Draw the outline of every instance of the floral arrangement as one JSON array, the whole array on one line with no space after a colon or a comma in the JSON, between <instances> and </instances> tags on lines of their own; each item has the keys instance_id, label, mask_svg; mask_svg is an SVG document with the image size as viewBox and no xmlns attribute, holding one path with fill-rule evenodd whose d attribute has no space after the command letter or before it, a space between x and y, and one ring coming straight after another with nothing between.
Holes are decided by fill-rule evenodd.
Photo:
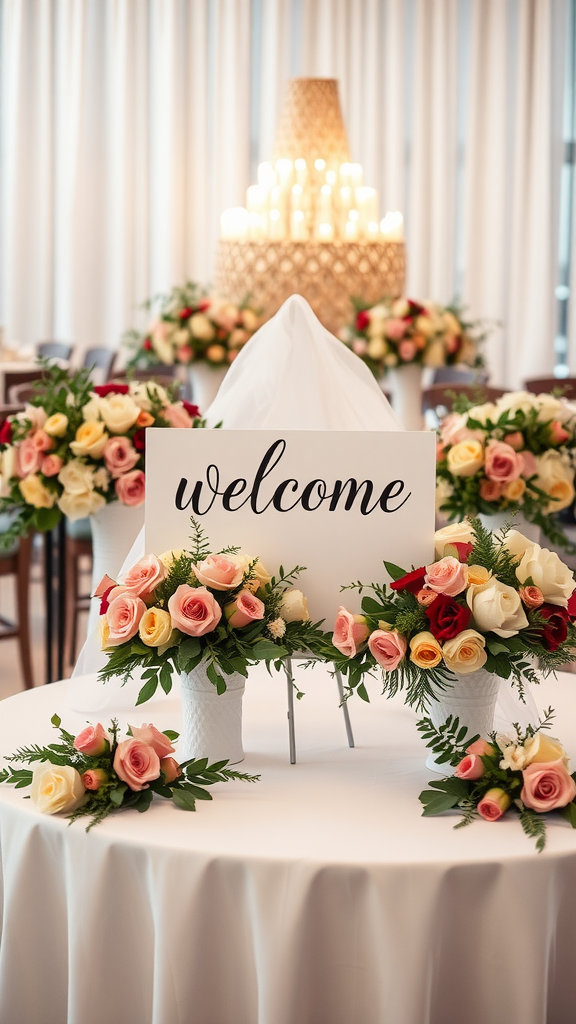
<instances>
[{"instance_id":1,"label":"floral arrangement","mask_svg":"<svg viewBox=\"0 0 576 1024\"><path fill-rule=\"evenodd\" d=\"M213 366L228 366L236 357L241 349L260 325L261 320L257 312L246 303L239 306L215 296L207 296L194 282L187 282L183 287L176 287L167 295L157 296L144 304L147 309L158 307L158 315L143 335L136 331L127 332L123 340L133 351L129 365L140 367L160 362L169 365L178 364L187 365L193 361L201 360Z\"/></svg>"},{"instance_id":2,"label":"floral arrangement","mask_svg":"<svg viewBox=\"0 0 576 1024\"><path fill-rule=\"evenodd\" d=\"M193 535L190 551L168 551L158 557L153 554L144 557L123 576L117 585L106 576L95 592L101 599L101 646L108 656L108 664L99 672L99 679L106 680L118 675L126 682L136 668L145 668L142 677L146 681L138 696L138 705L151 698L160 684L167 694L171 689L173 671L189 673L202 663L219 694L226 690L226 676L236 672L246 677L248 665L261 661L279 664L282 658L301 651L319 654L330 646L328 637L310 619L304 594L291 585L305 567L298 566L288 573L281 566L277 577L271 577L257 557L249 557L234 546L213 554L201 526L192 519Z\"/></svg>"},{"instance_id":3,"label":"floral arrangement","mask_svg":"<svg viewBox=\"0 0 576 1024\"><path fill-rule=\"evenodd\" d=\"M11 543L14 537L28 533L32 529L43 531L52 529L63 515L74 521L97 512L107 503L116 500L130 506L142 505L145 494L144 454L147 427L202 427L198 407L176 399L175 394L152 382L111 383L94 388L86 369L73 373L51 365L37 387L36 394L22 412L9 416L0 429L0 473L2 480L0 510L15 512L13 524L2 536L3 543Z\"/></svg>"},{"instance_id":4,"label":"floral arrangement","mask_svg":"<svg viewBox=\"0 0 576 1024\"><path fill-rule=\"evenodd\" d=\"M524 733L516 724L512 735L491 733L489 739L477 737L466 739L466 727L460 727L458 718L450 718L437 730L429 719L422 719L417 726L428 746L434 751L437 763L447 762L455 768L454 775L429 783L431 788L420 793L424 816L434 816L451 809L459 809L463 816L455 828L465 826L479 816L488 821L497 821L510 809L518 813L522 827L527 835L535 839L538 852L544 850L546 839L546 823L543 814L557 810L576 828L576 774L570 774L568 757L560 742L541 731L550 728L553 717L553 710L549 708L537 728L529 726Z\"/></svg>"},{"instance_id":5,"label":"floral arrangement","mask_svg":"<svg viewBox=\"0 0 576 1024\"><path fill-rule=\"evenodd\" d=\"M58 714L50 720L60 734L60 741L43 747L36 745L19 749L16 753L5 758L9 762L20 762L36 765L32 770L7 768L0 771L0 782L15 784L16 788L31 787L31 798L40 811L48 814L65 813L71 822L82 816L91 816L86 831L113 812L130 807L144 813L150 806L154 795L173 801L175 807L194 812L196 800L212 800L205 787L233 779L254 782L260 778L229 769L227 760L208 765L207 759L191 759L179 764L171 755L175 753L172 743L179 735L171 730L161 732L152 724L129 727L126 739L119 739L118 721L113 719L108 733L101 724L88 726L75 736L63 729Z\"/></svg>"},{"instance_id":6,"label":"floral arrangement","mask_svg":"<svg viewBox=\"0 0 576 1024\"><path fill-rule=\"evenodd\" d=\"M574 450L576 446L576 406L551 394L534 395L527 392L512 392L503 395L497 402L475 405L461 398L458 410L447 416L440 426L437 450L437 509L449 519L482 513L488 515L504 511L522 511L526 519L538 525L549 539L572 553L576 552L552 515L570 506L574 500Z\"/></svg>"},{"instance_id":7,"label":"floral arrangement","mask_svg":"<svg viewBox=\"0 0 576 1024\"><path fill-rule=\"evenodd\" d=\"M349 693L355 689L365 701L368 697L362 675L380 667L385 691L390 696L405 686L408 703L422 709L454 680L454 674L465 675L483 668L503 678L512 678L522 692L524 681L539 682L528 658L537 657L545 675L576 656L576 600L574 575L555 553L534 544L515 530L505 529L498 535L491 533L476 519L444 527L435 534L435 561L408 572L387 561L384 565L393 582L388 585L355 583L348 589L371 590L361 601L362 615L340 607L334 629L333 642L341 657L333 662L348 676Z\"/></svg>"},{"instance_id":8,"label":"floral arrangement","mask_svg":"<svg viewBox=\"0 0 576 1024\"><path fill-rule=\"evenodd\" d=\"M456 304L444 307L430 301L422 303L406 298L395 299L383 299L372 307L355 299L355 322L342 331L341 338L368 366L378 379L389 369L408 364L416 363L435 368L460 363L479 368L484 365L479 346L487 334L479 322L466 322L461 308Z\"/></svg>"}]
</instances>

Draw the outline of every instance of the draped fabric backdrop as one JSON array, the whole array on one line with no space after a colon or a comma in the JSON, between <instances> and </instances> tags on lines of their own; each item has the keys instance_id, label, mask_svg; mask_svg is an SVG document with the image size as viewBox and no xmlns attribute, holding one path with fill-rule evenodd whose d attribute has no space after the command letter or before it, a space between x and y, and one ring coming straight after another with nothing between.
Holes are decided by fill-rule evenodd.
<instances>
[{"instance_id":1,"label":"draped fabric backdrop","mask_svg":"<svg viewBox=\"0 0 576 1024\"><path fill-rule=\"evenodd\" d=\"M364 165L366 182L379 188L382 211L399 208L405 214L409 294L448 302L458 292L474 314L501 322L487 350L494 381L510 385L553 369L565 49L569 0L2 0L1 236L2 286L0 318L10 337L29 343L49 337L75 341L80 348L102 344L115 347L124 329L147 321L137 307L144 299L189 277L207 284L211 279L221 209L244 202L246 186L255 180L257 162L270 157L285 78L296 75L337 77L353 156Z\"/></svg>"}]
</instances>

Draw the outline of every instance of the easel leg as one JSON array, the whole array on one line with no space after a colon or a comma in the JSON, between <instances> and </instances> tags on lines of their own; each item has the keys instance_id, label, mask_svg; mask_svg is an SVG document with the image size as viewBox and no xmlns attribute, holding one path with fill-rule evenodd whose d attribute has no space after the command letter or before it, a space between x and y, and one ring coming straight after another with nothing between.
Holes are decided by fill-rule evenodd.
<instances>
[{"instance_id":1,"label":"easel leg","mask_svg":"<svg viewBox=\"0 0 576 1024\"><path fill-rule=\"evenodd\" d=\"M295 765L296 761L295 731L294 714L294 690L292 670L292 662L290 658L284 658L284 665L287 682L288 710L289 738L290 763Z\"/></svg>"},{"instance_id":2,"label":"easel leg","mask_svg":"<svg viewBox=\"0 0 576 1024\"><path fill-rule=\"evenodd\" d=\"M355 745L347 703L347 702L343 702L342 707L349 748L353 748ZM338 669L335 669L335 674L337 682L340 699L342 703L344 696L344 691L341 673Z\"/></svg>"}]
</instances>

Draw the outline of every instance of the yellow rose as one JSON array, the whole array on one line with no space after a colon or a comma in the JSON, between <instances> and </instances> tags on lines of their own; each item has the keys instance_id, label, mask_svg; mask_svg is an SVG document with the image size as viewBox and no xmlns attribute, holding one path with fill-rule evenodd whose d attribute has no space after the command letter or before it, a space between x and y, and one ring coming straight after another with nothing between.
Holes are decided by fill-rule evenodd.
<instances>
[{"instance_id":1,"label":"yellow rose","mask_svg":"<svg viewBox=\"0 0 576 1024\"><path fill-rule=\"evenodd\" d=\"M58 506L65 516L71 521L75 521L79 519L86 518L100 510L106 503L105 498L96 491L92 489L78 492L65 491L58 500Z\"/></svg>"},{"instance_id":2,"label":"yellow rose","mask_svg":"<svg viewBox=\"0 0 576 1024\"><path fill-rule=\"evenodd\" d=\"M160 562L164 565L167 570L170 568L174 561L180 557L184 554L184 549L174 549L172 550L168 550L158 556Z\"/></svg>"},{"instance_id":3,"label":"yellow rose","mask_svg":"<svg viewBox=\"0 0 576 1024\"><path fill-rule=\"evenodd\" d=\"M225 361L226 355L226 349L221 344L211 344L206 350L206 358L211 362L217 363Z\"/></svg>"},{"instance_id":4,"label":"yellow rose","mask_svg":"<svg viewBox=\"0 0 576 1024\"><path fill-rule=\"evenodd\" d=\"M105 446L108 439L108 435L105 431L104 424L99 421L84 422L77 430L75 440L69 444L74 455L78 457L84 456L88 456L94 459L101 458Z\"/></svg>"},{"instance_id":5,"label":"yellow rose","mask_svg":"<svg viewBox=\"0 0 576 1024\"><path fill-rule=\"evenodd\" d=\"M549 762L561 759L567 763L568 759L565 751L559 741L554 738L547 735L543 731L538 731L530 738L525 741L524 746L524 750L526 757L526 764L531 763L538 763Z\"/></svg>"},{"instance_id":6,"label":"yellow rose","mask_svg":"<svg viewBox=\"0 0 576 1024\"><path fill-rule=\"evenodd\" d=\"M167 643L171 636L173 627L170 615L167 611L154 607L149 607L143 615L139 627L139 634L141 639L146 646L157 647Z\"/></svg>"},{"instance_id":7,"label":"yellow rose","mask_svg":"<svg viewBox=\"0 0 576 1024\"><path fill-rule=\"evenodd\" d=\"M421 668L432 668L438 665L442 659L442 648L438 642L431 633L426 630L415 635L410 641L410 660Z\"/></svg>"},{"instance_id":8,"label":"yellow rose","mask_svg":"<svg viewBox=\"0 0 576 1024\"><path fill-rule=\"evenodd\" d=\"M215 335L215 330L213 325L209 319L205 314L199 312L192 315L189 324L193 337L203 341L211 341Z\"/></svg>"},{"instance_id":9,"label":"yellow rose","mask_svg":"<svg viewBox=\"0 0 576 1024\"><path fill-rule=\"evenodd\" d=\"M380 337L372 337L367 346L367 354L371 359L378 360L384 357L387 351L387 345Z\"/></svg>"},{"instance_id":10,"label":"yellow rose","mask_svg":"<svg viewBox=\"0 0 576 1024\"><path fill-rule=\"evenodd\" d=\"M443 319L445 327L448 333L457 336L461 335L462 331L461 325L455 316L449 311L445 311L443 315Z\"/></svg>"},{"instance_id":11,"label":"yellow rose","mask_svg":"<svg viewBox=\"0 0 576 1024\"><path fill-rule=\"evenodd\" d=\"M446 361L446 356L444 344L441 339L434 339L426 345L423 357L423 364L429 367L438 368L444 365Z\"/></svg>"},{"instance_id":12,"label":"yellow rose","mask_svg":"<svg viewBox=\"0 0 576 1024\"><path fill-rule=\"evenodd\" d=\"M486 638L473 629L466 629L444 644L443 655L446 666L454 673L463 675L472 673L483 667L487 659L485 648Z\"/></svg>"},{"instance_id":13,"label":"yellow rose","mask_svg":"<svg viewBox=\"0 0 576 1024\"><path fill-rule=\"evenodd\" d=\"M575 495L574 486L574 471L570 466L568 459L557 451L549 450L536 459L538 467L535 484L553 499L544 509L545 515L567 508L572 504Z\"/></svg>"},{"instance_id":14,"label":"yellow rose","mask_svg":"<svg viewBox=\"0 0 576 1024\"><path fill-rule=\"evenodd\" d=\"M61 413L56 413L49 417L44 424L44 430L50 435L54 437L63 437L67 431L69 421L67 416Z\"/></svg>"},{"instance_id":15,"label":"yellow rose","mask_svg":"<svg viewBox=\"0 0 576 1024\"><path fill-rule=\"evenodd\" d=\"M481 468L484 463L484 450L481 442L475 439L468 439L458 443L449 449L447 457L448 469L453 476L472 476Z\"/></svg>"},{"instance_id":16,"label":"yellow rose","mask_svg":"<svg viewBox=\"0 0 576 1024\"><path fill-rule=\"evenodd\" d=\"M471 586L473 585L480 586L488 582L491 576L491 572L484 567L479 565L470 565L468 568L468 585Z\"/></svg>"},{"instance_id":17,"label":"yellow rose","mask_svg":"<svg viewBox=\"0 0 576 1024\"><path fill-rule=\"evenodd\" d=\"M48 763L40 763L33 770L30 795L33 802L42 813L51 814L62 812L70 812L78 808L85 798L85 792L81 777L77 770L70 765L58 766Z\"/></svg>"},{"instance_id":18,"label":"yellow rose","mask_svg":"<svg viewBox=\"0 0 576 1024\"><path fill-rule=\"evenodd\" d=\"M125 434L135 423L140 413L140 409L132 397L128 394L112 394L100 400L100 414L109 431L116 434Z\"/></svg>"},{"instance_id":19,"label":"yellow rose","mask_svg":"<svg viewBox=\"0 0 576 1024\"><path fill-rule=\"evenodd\" d=\"M505 486L502 492L503 496L508 500L514 502L520 502L526 489L526 482L521 478L508 482Z\"/></svg>"},{"instance_id":20,"label":"yellow rose","mask_svg":"<svg viewBox=\"0 0 576 1024\"><path fill-rule=\"evenodd\" d=\"M20 481L19 486L26 503L38 508L45 508L49 509L54 506L55 498L55 494L47 490L47 489L36 474L31 474Z\"/></svg>"},{"instance_id":21,"label":"yellow rose","mask_svg":"<svg viewBox=\"0 0 576 1024\"><path fill-rule=\"evenodd\" d=\"M244 328L251 333L257 329L259 325L259 317L251 308L246 308L241 311L241 318Z\"/></svg>"},{"instance_id":22,"label":"yellow rose","mask_svg":"<svg viewBox=\"0 0 576 1024\"><path fill-rule=\"evenodd\" d=\"M106 650L109 646L109 641L110 627L106 615L101 615L98 620L98 627L101 650Z\"/></svg>"},{"instance_id":23,"label":"yellow rose","mask_svg":"<svg viewBox=\"0 0 576 1024\"><path fill-rule=\"evenodd\" d=\"M416 318L415 326L416 331L426 337L430 337L434 333L435 329L433 321L427 316L421 315Z\"/></svg>"},{"instance_id":24,"label":"yellow rose","mask_svg":"<svg viewBox=\"0 0 576 1024\"><path fill-rule=\"evenodd\" d=\"M253 569L254 578L245 585L247 590L256 593L259 588L264 586L270 582L271 577L260 561L258 560ZM230 561L242 568L243 572L247 572L251 561L247 556L240 554L229 556Z\"/></svg>"}]
</instances>

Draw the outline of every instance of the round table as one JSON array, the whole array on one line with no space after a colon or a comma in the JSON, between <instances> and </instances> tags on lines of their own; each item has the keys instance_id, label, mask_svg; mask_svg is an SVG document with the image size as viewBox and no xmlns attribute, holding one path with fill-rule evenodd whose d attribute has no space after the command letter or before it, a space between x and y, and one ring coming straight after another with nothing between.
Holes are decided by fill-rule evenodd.
<instances>
[{"instance_id":1,"label":"round table","mask_svg":"<svg viewBox=\"0 0 576 1024\"><path fill-rule=\"evenodd\" d=\"M214 800L190 815L159 799L145 815L131 810L114 815L86 835L81 819L70 827L63 818L39 815L23 790L0 787L0 831L2 878L2 943L0 957L0 1021L4 1024L191 1024L419 1024L564 1024L573 1018L572 968L576 937L576 834L559 816L549 823L547 851L538 856L514 816L492 825L481 821L454 832L454 815L423 820L417 796L430 777L424 767L425 751L414 727L415 715L398 700L384 701L375 685L370 706L355 698L349 704L357 747L348 749L335 683L319 664L297 675L305 696L296 706L297 765L289 765L285 679L258 669L249 675L244 704L245 771L263 776L257 785L235 782L213 788ZM66 728L77 732L87 717L69 710L66 681L10 697L0 705L0 750L7 754L21 745L55 739L49 717L58 711ZM540 708L553 702L558 712L557 730L573 757L576 753L575 678L565 675L542 684L536 696ZM134 710L126 693L92 721L117 715L122 725L152 721L163 728L178 727L179 701L176 693Z\"/></svg>"}]
</instances>

